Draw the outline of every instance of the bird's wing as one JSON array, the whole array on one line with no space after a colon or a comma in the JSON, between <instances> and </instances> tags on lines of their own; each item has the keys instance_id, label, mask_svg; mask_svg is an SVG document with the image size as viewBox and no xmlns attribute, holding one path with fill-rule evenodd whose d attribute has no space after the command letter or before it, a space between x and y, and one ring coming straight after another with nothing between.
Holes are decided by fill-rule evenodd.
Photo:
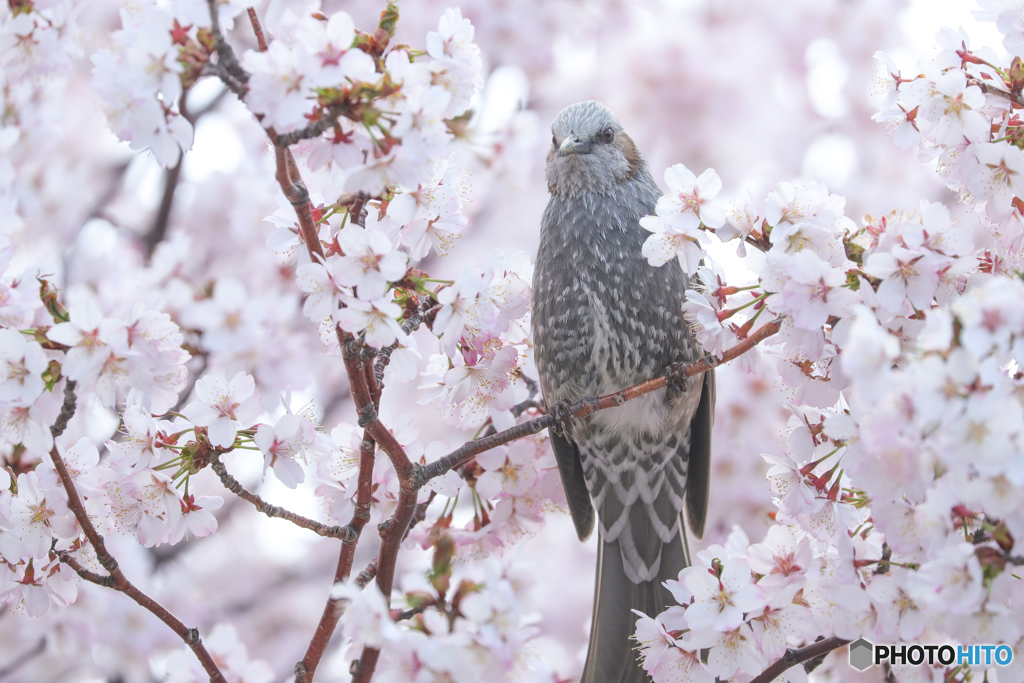
<instances>
[{"instance_id":1,"label":"bird's wing","mask_svg":"<svg viewBox=\"0 0 1024 683\"><path fill-rule=\"evenodd\" d=\"M691 424L691 436L686 491L686 511L690 529L697 539L702 538L707 517L709 494L711 447L711 437L714 420L716 391L714 369L705 373L700 402Z\"/></svg>"},{"instance_id":2,"label":"bird's wing","mask_svg":"<svg viewBox=\"0 0 1024 683\"><path fill-rule=\"evenodd\" d=\"M594 511L584 476L579 450L575 443L565 437L557 435L549 430L550 439L559 469L570 511L580 541L586 540L594 529Z\"/></svg>"}]
</instances>

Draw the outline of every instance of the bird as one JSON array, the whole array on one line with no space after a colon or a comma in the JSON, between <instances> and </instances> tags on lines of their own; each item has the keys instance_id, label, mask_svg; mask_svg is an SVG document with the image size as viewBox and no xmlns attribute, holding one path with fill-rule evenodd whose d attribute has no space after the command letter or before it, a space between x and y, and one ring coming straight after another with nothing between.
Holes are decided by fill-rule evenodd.
<instances>
[{"instance_id":1,"label":"bird","mask_svg":"<svg viewBox=\"0 0 1024 683\"><path fill-rule=\"evenodd\" d=\"M601 103L591 100L567 106L554 118L545 174L550 197L543 214L533 281L532 318L535 359L545 406L556 418L549 435L577 535L583 542L597 526L599 541L592 624L582 683L630 683L650 680L636 658L634 609L653 617L675 603L664 583L690 564L683 510L694 538L702 537L707 515L715 389L714 371L673 381L670 386L583 418L566 419L568 405L581 399L612 393L706 356L681 311L689 280L681 267L652 267L640 252L647 234L638 221L654 212L661 193L642 155L615 115Z\"/></svg>"}]
</instances>

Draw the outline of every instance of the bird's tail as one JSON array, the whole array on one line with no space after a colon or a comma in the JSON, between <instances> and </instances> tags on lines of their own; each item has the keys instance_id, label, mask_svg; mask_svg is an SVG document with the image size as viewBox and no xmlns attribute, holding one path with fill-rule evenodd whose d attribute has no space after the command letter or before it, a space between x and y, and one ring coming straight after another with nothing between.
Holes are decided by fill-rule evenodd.
<instances>
[{"instance_id":1,"label":"bird's tail","mask_svg":"<svg viewBox=\"0 0 1024 683\"><path fill-rule=\"evenodd\" d=\"M680 571L690 565L685 529L680 525L678 535L662 547L661 562L657 577L650 581L634 583L626 576L619 539L611 542L600 541L590 642L581 683L649 683L650 677L640 666L632 637L638 617L633 613L634 609L654 617L675 602L670 593L662 584L666 580L677 578Z\"/></svg>"}]
</instances>

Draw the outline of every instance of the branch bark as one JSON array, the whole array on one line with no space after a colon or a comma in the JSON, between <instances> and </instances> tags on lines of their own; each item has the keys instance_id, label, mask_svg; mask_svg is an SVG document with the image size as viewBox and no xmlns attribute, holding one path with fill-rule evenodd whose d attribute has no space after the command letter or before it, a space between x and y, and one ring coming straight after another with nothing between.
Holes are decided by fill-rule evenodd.
<instances>
[{"instance_id":1,"label":"branch bark","mask_svg":"<svg viewBox=\"0 0 1024 683\"><path fill-rule=\"evenodd\" d=\"M990 83L980 79L971 79L970 84L976 85L981 89L983 93L994 95L1011 102L1021 107L1024 107L1024 98L1019 91L1009 91L1001 89Z\"/></svg>"},{"instance_id":2,"label":"branch bark","mask_svg":"<svg viewBox=\"0 0 1024 683\"><path fill-rule=\"evenodd\" d=\"M322 536L332 538L339 538L347 542L354 542L358 535L358 530L354 530L348 526L327 525L305 517L281 507L268 503L259 496L245 489L228 471L218 455L214 455L210 461L210 465L225 487L240 498L250 503L259 511L269 517L283 519L291 522L297 526L307 529Z\"/></svg>"},{"instance_id":3,"label":"branch bark","mask_svg":"<svg viewBox=\"0 0 1024 683\"><path fill-rule=\"evenodd\" d=\"M763 672L753 679L750 683L769 683L785 671L794 666L824 655L848 644L851 641L835 637L831 637L797 650L788 650L783 657L773 663Z\"/></svg>"}]
</instances>

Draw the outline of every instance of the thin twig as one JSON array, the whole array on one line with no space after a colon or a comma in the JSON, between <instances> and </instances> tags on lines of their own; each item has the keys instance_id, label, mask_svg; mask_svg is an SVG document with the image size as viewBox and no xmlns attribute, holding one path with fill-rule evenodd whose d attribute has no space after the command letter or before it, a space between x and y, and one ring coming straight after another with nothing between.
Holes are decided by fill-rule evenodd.
<instances>
[{"instance_id":1,"label":"thin twig","mask_svg":"<svg viewBox=\"0 0 1024 683\"><path fill-rule=\"evenodd\" d=\"M247 13L255 35L259 52L266 52L268 48L268 44L263 30L254 7L247 8Z\"/></svg>"},{"instance_id":2,"label":"thin twig","mask_svg":"<svg viewBox=\"0 0 1024 683\"><path fill-rule=\"evenodd\" d=\"M768 683L793 666L810 660L847 645L850 641L836 637L832 637L814 643L798 650L787 650L784 656L774 662L764 671L749 683Z\"/></svg>"},{"instance_id":3,"label":"thin twig","mask_svg":"<svg viewBox=\"0 0 1024 683\"><path fill-rule=\"evenodd\" d=\"M744 340L724 353L721 359L710 357L674 369L668 374L602 397L585 398L569 406L566 413L578 418L586 417L596 411L620 406L630 400L665 387L670 377L691 377L704 373L720 364L730 361L745 353L761 342L779 331L781 324L779 320L775 320L758 329ZM537 433L555 424L554 415L544 415L501 432L466 443L461 447L431 463L414 466L413 485L417 490L429 481L466 462L476 455L514 440Z\"/></svg>"},{"instance_id":4,"label":"thin twig","mask_svg":"<svg viewBox=\"0 0 1024 683\"><path fill-rule=\"evenodd\" d=\"M220 77L227 87L240 97L244 96L247 91L249 76L241 67L231 47L226 41L221 31L216 5L216 0L208 0L208 7L211 18L211 32L214 38L218 61L216 63L208 62L207 67L210 71Z\"/></svg>"},{"instance_id":5,"label":"thin twig","mask_svg":"<svg viewBox=\"0 0 1024 683\"><path fill-rule=\"evenodd\" d=\"M355 580L356 585L361 588L365 588L374 578L377 574L378 569L377 564L377 560L372 560L365 569L358 574Z\"/></svg>"},{"instance_id":6,"label":"thin twig","mask_svg":"<svg viewBox=\"0 0 1024 683\"><path fill-rule=\"evenodd\" d=\"M72 556L66 551L57 551L57 555L60 561L66 564L74 570L80 577L89 582L108 588L112 588L114 583L113 577L109 575L103 576L90 571L86 569Z\"/></svg>"},{"instance_id":7,"label":"thin twig","mask_svg":"<svg viewBox=\"0 0 1024 683\"><path fill-rule=\"evenodd\" d=\"M210 465L226 488L240 498L250 503L260 512L270 517L283 519L325 537L342 539L347 542L353 542L358 536L358 532L347 526L327 525L305 517L281 507L268 503L258 495L251 492L244 488L241 483L228 472L224 464L220 459L218 454L210 459Z\"/></svg>"},{"instance_id":8,"label":"thin twig","mask_svg":"<svg viewBox=\"0 0 1024 683\"><path fill-rule=\"evenodd\" d=\"M121 572L115 560L106 549L103 538L96 531L90 522L64 463L55 448L50 454L69 497L68 505L72 510L90 541L94 546L101 564L110 571L111 588L125 594L138 604L149 611L171 628L193 652L210 678L211 683L227 683L216 663L203 644L198 629L187 627L164 607L137 588ZM100 579L100 585L106 585L105 578L91 575Z\"/></svg>"},{"instance_id":9,"label":"thin twig","mask_svg":"<svg viewBox=\"0 0 1024 683\"><path fill-rule=\"evenodd\" d=\"M1018 105L1024 108L1024 98L1019 91L1007 91L997 87L991 83L980 79L971 79L970 84L978 86L984 93L994 95Z\"/></svg>"}]
</instances>

